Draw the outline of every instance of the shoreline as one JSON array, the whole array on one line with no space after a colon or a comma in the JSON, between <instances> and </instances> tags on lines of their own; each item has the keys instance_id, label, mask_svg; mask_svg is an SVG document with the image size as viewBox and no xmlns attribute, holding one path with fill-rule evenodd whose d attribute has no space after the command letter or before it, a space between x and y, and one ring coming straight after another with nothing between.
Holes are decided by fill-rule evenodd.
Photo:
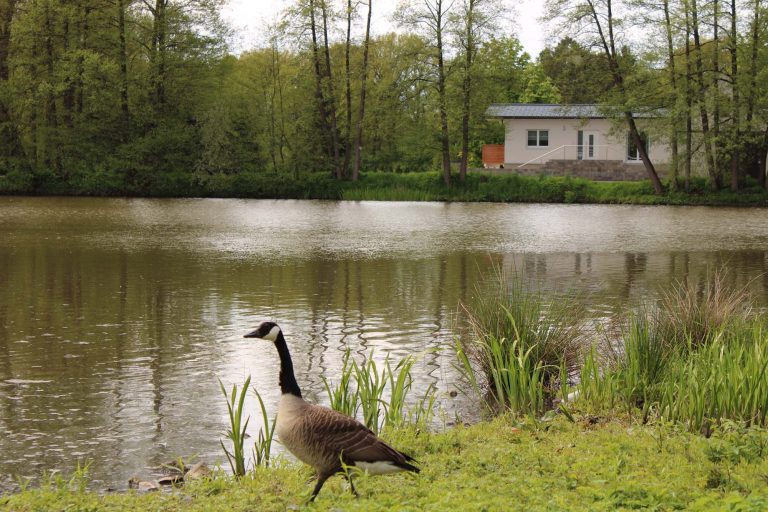
<instances>
[{"instance_id":1,"label":"shoreline","mask_svg":"<svg viewBox=\"0 0 768 512\"><path fill-rule=\"evenodd\" d=\"M9 175L0 179L0 196L31 196L145 198L295 199L362 201L466 202L571 204L748 207L768 207L768 192L752 183L737 193L727 189L712 193L707 189L705 179L692 179L690 193L668 191L661 195L655 195L649 182L619 182L597 181L568 177L535 177L476 172L468 174L465 183L459 184L457 176L451 186L446 187L437 172L399 174L375 172L363 174L359 182L338 181L323 173L310 173L298 177L264 173L222 174L208 177L203 183L186 175L157 173L152 183L130 184L120 177L112 176L98 183L81 181L75 176L66 181L38 184Z\"/></svg>"}]
</instances>

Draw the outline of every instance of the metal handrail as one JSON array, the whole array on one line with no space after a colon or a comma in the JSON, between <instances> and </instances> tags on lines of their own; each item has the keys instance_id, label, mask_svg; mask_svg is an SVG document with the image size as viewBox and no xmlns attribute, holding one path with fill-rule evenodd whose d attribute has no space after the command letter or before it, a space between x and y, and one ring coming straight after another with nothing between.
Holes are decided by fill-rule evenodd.
<instances>
[{"instance_id":1,"label":"metal handrail","mask_svg":"<svg viewBox=\"0 0 768 512\"><path fill-rule=\"evenodd\" d=\"M535 162L540 159L545 157L562 149L568 148L572 147L577 148L581 147L586 149L590 146L587 144L583 144L579 145L577 144L575 145L562 145L546 153L524 163L516 167L518 169L522 167L530 164ZM613 145L603 144L594 144L590 147L596 148L603 147L611 148Z\"/></svg>"}]
</instances>

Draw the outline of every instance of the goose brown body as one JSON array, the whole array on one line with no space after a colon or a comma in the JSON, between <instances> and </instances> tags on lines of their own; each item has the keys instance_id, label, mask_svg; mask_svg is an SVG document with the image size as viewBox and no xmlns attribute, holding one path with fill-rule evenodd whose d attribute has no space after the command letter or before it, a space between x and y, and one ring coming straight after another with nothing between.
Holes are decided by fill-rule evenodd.
<instances>
[{"instance_id":1,"label":"goose brown body","mask_svg":"<svg viewBox=\"0 0 768 512\"><path fill-rule=\"evenodd\" d=\"M277 416L276 431L279 441L298 459L314 468L317 473L317 483L313 491L311 499L315 498L327 479L343 470L343 465L354 466L373 474L383 474L404 471L419 472L419 468L412 464L414 459L387 444L361 423L355 419L328 408L312 404L303 399L295 377L289 351L281 330L277 325L271 322L264 322L254 331L245 336L265 339L274 342L280 356L281 365L280 376L281 397ZM350 478L351 492L356 493Z\"/></svg>"},{"instance_id":2,"label":"goose brown body","mask_svg":"<svg viewBox=\"0 0 768 512\"><path fill-rule=\"evenodd\" d=\"M351 466L356 466L375 474L391 473L404 470L419 471L411 463L413 459L395 449L380 439L370 430L355 419L328 408L310 404L302 399L290 394L285 394L281 397L277 420L276 431L281 443L300 460L315 468L318 474L334 474L341 470L341 463Z\"/></svg>"}]
</instances>

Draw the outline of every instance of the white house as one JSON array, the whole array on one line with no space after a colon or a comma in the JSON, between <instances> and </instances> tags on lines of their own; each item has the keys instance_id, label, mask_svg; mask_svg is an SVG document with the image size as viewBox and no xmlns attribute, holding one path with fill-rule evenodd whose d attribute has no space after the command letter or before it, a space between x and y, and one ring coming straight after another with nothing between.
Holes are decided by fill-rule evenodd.
<instances>
[{"instance_id":1,"label":"white house","mask_svg":"<svg viewBox=\"0 0 768 512\"><path fill-rule=\"evenodd\" d=\"M631 140L627 130L617 129L615 122L607 118L594 104L572 105L540 104L493 104L485 111L488 117L501 119L505 126L505 141L503 151L503 162L490 162L485 165L531 173L550 170L549 174L572 174L605 179L640 179L644 177L644 170L635 145ZM669 147L665 144L643 135L652 162L663 172L670 157ZM642 118L639 123L642 130Z\"/></svg>"}]
</instances>

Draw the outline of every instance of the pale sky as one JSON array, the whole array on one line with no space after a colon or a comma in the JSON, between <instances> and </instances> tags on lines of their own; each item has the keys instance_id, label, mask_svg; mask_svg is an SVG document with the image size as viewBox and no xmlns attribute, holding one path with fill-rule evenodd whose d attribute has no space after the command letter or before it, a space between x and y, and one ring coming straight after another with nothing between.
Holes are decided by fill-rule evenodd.
<instances>
[{"instance_id":1,"label":"pale sky","mask_svg":"<svg viewBox=\"0 0 768 512\"><path fill-rule=\"evenodd\" d=\"M263 41L261 34L266 23L272 21L285 6L293 4L293 0L230 0L224 10L224 16L231 24L236 32L236 50L245 50L260 45ZM543 0L502 0L509 4L517 5L517 15L510 14L511 21L502 22L502 34L516 34L527 52L535 59L545 45L545 27L537 20L543 13ZM372 23L372 32L377 35L396 29L391 20L391 16L399 0L374 0L374 19Z\"/></svg>"}]
</instances>

